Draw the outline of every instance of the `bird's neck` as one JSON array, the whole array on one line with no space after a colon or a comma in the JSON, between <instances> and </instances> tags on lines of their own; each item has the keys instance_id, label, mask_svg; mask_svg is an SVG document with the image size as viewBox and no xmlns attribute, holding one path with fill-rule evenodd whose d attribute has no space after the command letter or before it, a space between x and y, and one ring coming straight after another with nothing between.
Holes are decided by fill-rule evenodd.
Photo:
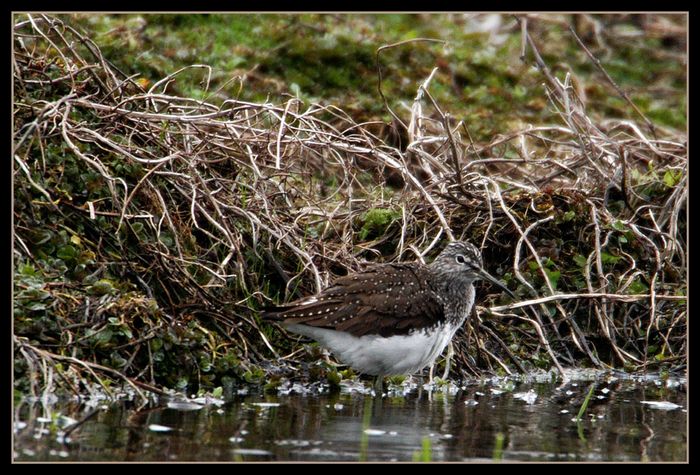
<instances>
[{"instance_id":1,"label":"bird's neck","mask_svg":"<svg viewBox=\"0 0 700 475\"><path fill-rule=\"evenodd\" d=\"M461 324L467 316L470 311L475 299L475 289L472 280L465 279L461 276L449 275L438 275L438 271L431 269L434 277L431 283L433 290L439 297L445 306L446 317L455 323Z\"/></svg>"}]
</instances>

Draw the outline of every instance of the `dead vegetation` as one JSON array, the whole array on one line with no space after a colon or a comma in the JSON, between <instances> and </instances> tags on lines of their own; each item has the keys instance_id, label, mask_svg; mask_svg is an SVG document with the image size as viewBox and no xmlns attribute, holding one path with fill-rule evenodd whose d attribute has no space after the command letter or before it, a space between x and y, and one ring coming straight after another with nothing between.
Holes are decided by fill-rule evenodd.
<instances>
[{"instance_id":1,"label":"dead vegetation","mask_svg":"<svg viewBox=\"0 0 700 475\"><path fill-rule=\"evenodd\" d=\"M356 123L339 107L305 104L295 98L279 103L248 103L232 98L219 105L167 93L179 70L148 87L110 64L93 41L54 17L32 14L14 25L14 223L15 379L36 395L57 385L84 392L93 380L124 379L139 388L212 388L226 381L259 382L280 370L271 361L294 369L311 355L293 339L281 339L277 329L261 325L256 311L261 305L318 291L337 275L360 268L368 261L430 259L449 238L469 239L482 247L487 268L520 296L519 302L498 301L483 287L478 311L455 341L454 377L578 366L635 370L683 369L686 359L687 143L682 134L653 125L646 117L592 121L570 78L553 77L523 23L523 46L542 72L554 124L509 131L482 145L469 140L469 127L442 110L430 94L432 75L423 82L409 111L393 111L395 125L409 140L401 149L370 133L374 124ZM204 71L204 89L210 66L192 65Z\"/></svg>"}]
</instances>

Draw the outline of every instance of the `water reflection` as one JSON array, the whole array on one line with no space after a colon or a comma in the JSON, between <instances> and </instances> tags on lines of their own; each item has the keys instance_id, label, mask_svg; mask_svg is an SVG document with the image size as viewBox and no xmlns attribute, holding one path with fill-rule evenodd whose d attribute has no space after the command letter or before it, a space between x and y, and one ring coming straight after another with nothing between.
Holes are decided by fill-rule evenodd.
<instances>
[{"instance_id":1,"label":"water reflection","mask_svg":"<svg viewBox=\"0 0 700 475\"><path fill-rule=\"evenodd\" d=\"M347 387L344 391L324 394L255 395L237 396L223 404L179 402L153 404L138 408L131 401L105 405L73 402L47 404L24 402L15 407L14 460L213 461L405 461L424 458L434 461L492 461L495 453L503 460L682 461L687 459L687 422L685 381L650 379L608 378L604 380L571 382L563 385L533 381L495 380L481 381L429 391L417 386L377 399ZM586 412L577 423L576 416L592 383L594 388ZM86 419L64 439L65 430ZM647 404L657 400L672 404Z\"/></svg>"}]
</instances>

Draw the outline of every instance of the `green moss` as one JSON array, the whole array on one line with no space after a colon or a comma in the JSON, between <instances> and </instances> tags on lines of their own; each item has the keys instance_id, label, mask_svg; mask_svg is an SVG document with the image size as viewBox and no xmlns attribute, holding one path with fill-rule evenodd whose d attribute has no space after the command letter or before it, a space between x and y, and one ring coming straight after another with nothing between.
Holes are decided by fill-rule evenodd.
<instances>
[{"instance_id":1,"label":"green moss","mask_svg":"<svg viewBox=\"0 0 700 475\"><path fill-rule=\"evenodd\" d=\"M395 221L401 218L401 213L397 211L388 209L374 208L365 213L362 218L363 223L359 235L360 240L365 241L369 238L375 238L380 236L385 233L388 227Z\"/></svg>"},{"instance_id":2,"label":"green moss","mask_svg":"<svg viewBox=\"0 0 700 475\"><path fill-rule=\"evenodd\" d=\"M383 111L376 90L377 83L375 59L377 47L418 37L440 39L448 42L448 46L436 43L416 42L384 50L379 58L385 78L383 89L393 108L414 97L417 87L438 62L441 66L430 90L435 99L454 116L466 119L476 141L506 129L515 109L529 119L545 120L550 112L535 100L542 94L540 73L519 60L520 36L518 31L511 31L498 46L490 43L490 33L465 33L466 18L456 15L432 14L349 14L340 16L319 14L236 14L136 15L105 15L81 14L65 17L92 31L107 57L125 71L139 72L151 83L188 64L209 64L213 68L209 93L236 75L243 75L254 67L260 75L249 76L240 97L245 100L261 100L281 92L292 92L291 85L296 83L303 97L343 105L352 94L358 121L376 119ZM639 54L639 44L619 42L604 57L596 51L607 71L649 117L664 125L683 129L686 123L685 100L685 66L675 57L656 54L663 46L657 38L643 39L642 46L649 54ZM590 96L589 108L620 117L635 114L605 81L564 28L549 23L547 30L535 37L544 57L557 77L572 69L588 87L600 90ZM203 86L206 70L189 70L180 74L169 88L191 97L203 98L208 95ZM634 91L654 84L672 89L652 99ZM237 87L223 90L233 96Z\"/></svg>"}]
</instances>

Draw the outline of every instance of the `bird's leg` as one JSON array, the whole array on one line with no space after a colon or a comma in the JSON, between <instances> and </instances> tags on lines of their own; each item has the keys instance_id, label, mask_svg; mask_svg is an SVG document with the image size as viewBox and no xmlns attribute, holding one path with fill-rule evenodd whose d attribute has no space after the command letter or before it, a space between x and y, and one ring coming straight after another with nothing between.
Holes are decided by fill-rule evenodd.
<instances>
[{"instance_id":1,"label":"bird's leg","mask_svg":"<svg viewBox=\"0 0 700 475\"><path fill-rule=\"evenodd\" d=\"M451 360L454 355L454 349L452 341L451 340L448 344L448 352L446 357L445 368L442 378L443 381L446 381L448 379L450 370L451 362Z\"/></svg>"},{"instance_id":2,"label":"bird's leg","mask_svg":"<svg viewBox=\"0 0 700 475\"><path fill-rule=\"evenodd\" d=\"M381 396L383 392L383 375L379 374L381 375L377 375L374 386L375 391L376 395L377 395Z\"/></svg>"}]
</instances>

